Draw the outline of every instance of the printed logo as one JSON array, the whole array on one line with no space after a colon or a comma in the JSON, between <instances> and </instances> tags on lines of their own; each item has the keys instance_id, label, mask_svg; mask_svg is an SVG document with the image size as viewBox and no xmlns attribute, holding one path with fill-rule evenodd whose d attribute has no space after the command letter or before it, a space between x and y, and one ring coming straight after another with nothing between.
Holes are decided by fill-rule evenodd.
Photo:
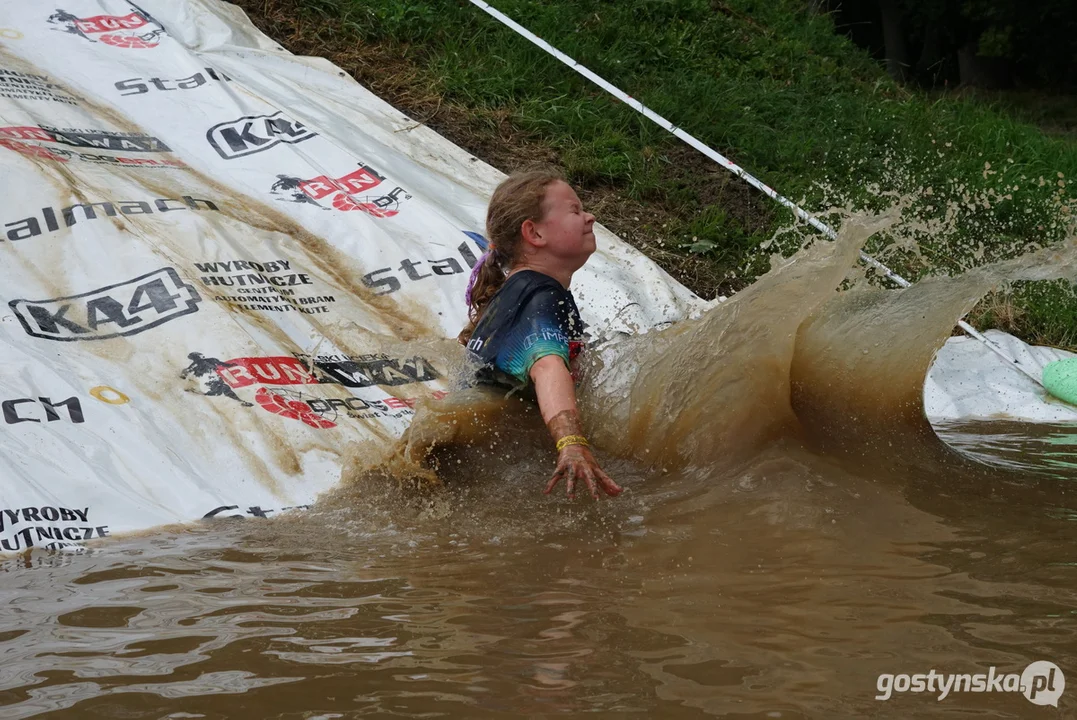
<instances>
[{"instance_id":1,"label":"printed logo","mask_svg":"<svg viewBox=\"0 0 1077 720\"><path fill-rule=\"evenodd\" d=\"M65 415L69 421L75 424L84 423L84 416L80 402L77 397L71 397L61 401L54 401L47 397L7 399L0 403L5 424L11 425L28 422L33 423L49 423L63 420ZM64 408L65 413L61 414L57 408Z\"/></svg>"},{"instance_id":2,"label":"printed logo","mask_svg":"<svg viewBox=\"0 0 1077 720\"><path fill-rule=\"evenodd\" d=\"M60 26L54 29L80 37L91 42L98 42L121 49L147 49L157 47L160 42L160 36L165 34L164 28L145 12L132 8L132 13L123 16L101 15L82 18L60 9L48 18L49 23Z\"/></svg>"},{"instance_id":3,"label":"printed logo","mask_svg":"<svg viewBox=\"0 0 1077 720\"><path fill-rule=\"evenodd\" d=\"M160 91L190 90L205 86L208 81L223 82L231 82L230 78L210 67L206 67L203 72L198 72L189 77L171 80L154 77L148 79L140 77L132 78L114 83L115 89L123 91L119 95L126 96L150 93L151 88Z\"/></svg>"},{"instance_id":4,"label":"printed logo","mask_svg":"<svg viewBox=\"0 0 1077 720\"><path fill-rule=\"evenodd\" d=\"M387 397L379 400L368 400L356 397L340 398L320 398L296 391L279 389L280 386L325 384L356 388L384 385L395 386L439 379L441 375L422 357L395 359L382 354L359 356L297 356L243 357L224 360L193 352L188 355L190 363L179 375L181 379L193 378L200 381L200 389L187 389L206 396L226 397L246 407L258 406L271 413L302 422L310 427L321 429L336 427L342 416L353 419L370 419L388 416L397 417L412 414L416 400L408 398ZM235 391L254 386L254 403L242 399ZM435 399L442 399L447 393L439 390L432 393Z\"/></svg>"},{"instance_id":5,"label":"printed logo","mask_svg":"<svg viewBox=\"0 0 1077 720\"><path fill-rule=\"evenodd\" d=\"M3 551L14 552L36 547L50 549L76 546L79 541L110 536L108 526L92 526L89 521L90 508L68 508L52 506L34 506L30 507L0 509L0 547Z\"/></svg>"},{"instance_id":6,"label":"printed logo","mask_svg":"<svg viewBox=\"0 0 1077 720\"><path fill-rule=\"evenodd\" d=\"M323 175L306 180L291 176L279 174L270 189L271 194L288 196L279 200L313 205L329 211L320 201L327 199L333 209L343 211L361 211L378 218L389 218L398 214L401 201L412 198L399 186L387 192L371 192L386 179L369 166L360 165L359 169L335 179Z\"/></svg>"},{"instance_id":7,"label":"printed logo","mask_svg":"<svg viewBox=\"0 0 1077 720\"><path fill-rule=\"evenodd\" d=\"M279 111L271 115L248 116L215 125L206 133L207 140L220 156L227 160L242 157L267 150L281 143L295 144L313 138L318 134L308 129L301 123L291 119Z\"/></svg>"},{"instance_id":8,"label":"printed logo","mask_svg":"<svg viewBox=\"0 0 1077 720\"><path fill-rule=\"evenodd\" d=\"M145 153L170 153L171 149L160 140L151 136L94 130L62 129L39 126L0 127L0 146L30 156L67 163L71 159L100 164L134 167L187 167L179 159L164 158L126 157L104 154L72 151L66 148L88 148L136 154Z\"/></svg>"},{"instance_id":9,"label":"printed logo","mask_svg":"<svg viewBox=\"0 0 1077 720\"><path fill-rule=\"evenodd\" d=\"M37 301L18 299L9 303L26 332L33 337L61 341L100 340L137 334L196 311L201 298L193 286L184 283L174 268L167 267L131 280L73 296Z\"/></svg>"},{"instance_id":10,"label":"printed logo","mask_svg":"<svg viewBox=\"0 0 1077 720\"><path fill-rule=\"evenodd\" d=\"M930 693L938 695L937 700L942 702L950 693L967 692L977 693L996 692L1018 692L1035 705L1052 705L1057 707L1058 700L1065 688L1065 678L1060 668L1051 661L1036 661L1031 663L1020 673L999 673L994 665L986 673L968 674L953 674L939 673L932 669L928 673L908 674L881 673L877 679L878 694L875 699L883 701L889 700L894 693Z\"/></svg>"},{"instance_id":11,"label":"printed logo","mask_svg":"<svg viewBox=\"0 0 1077 720\"><path fill-rule=\"evenodd\" d=\"M219 377L231 388L242 388L257 384L284 385L316 384L320 381L303 363L293 357L279 356L275 357L248 357L232 359L218 364L215 369Z\"/></svg>"},{"instance_id":12,"label":"printed logo","mask_svg":"<svg viewBox=\"0 0 1077 720\"><path fill-rule=\"evenodd\" d=\"M108 217L116 217L118 213L125 216L192 210L197 211L206 210L219 211L217 205L211 201L187 196L180 198L158 198L144 201L124 200L77 204L59 209L59 217L65 227L70 227L78 223L80 214L85 221L98 220L100 213ZM33 216L3 224L7 241L18 241L42 235L42 220L46 231L51 233L59 230L61 226L58 221L57 208L45 207L40 210L41 218Z\"/></svg>"}]
</instances>

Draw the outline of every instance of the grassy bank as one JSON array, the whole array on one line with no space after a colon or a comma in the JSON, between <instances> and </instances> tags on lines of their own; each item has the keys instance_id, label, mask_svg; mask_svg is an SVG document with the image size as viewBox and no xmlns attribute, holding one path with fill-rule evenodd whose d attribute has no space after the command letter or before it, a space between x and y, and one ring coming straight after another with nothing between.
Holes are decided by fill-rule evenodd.
<instances>
[{"instance_id":1,"label":"grassy bank","mask_svg":"<svg viewBox=\"0 0 1077 720\"><path fill-rule=\"evenodd\" d=\"M1068 178L1077 174L1077 142L1048 135L972 98L931 98L893 84L876 64L833 29L828 16L815 14L800 0L546 0L498 0L496 7L816 213L834 205L881 208L902 202L905 222L870 249L908 278L952 272L1061 240L1070 223ZM798 233L784 233L768 251L759 246L792 221L786 211L462 0L239 0L257 26L293 52L328 57L394 105L505 172L539 161L561 165L603 223L655 259L704 298L741 289L765 269L774 246L789 253L802 239ZM1070 283L1018 287L978 309L974 321L1003 327L1037 343L1077 346L1077 298Z\"/></svg>"}]
</instances>

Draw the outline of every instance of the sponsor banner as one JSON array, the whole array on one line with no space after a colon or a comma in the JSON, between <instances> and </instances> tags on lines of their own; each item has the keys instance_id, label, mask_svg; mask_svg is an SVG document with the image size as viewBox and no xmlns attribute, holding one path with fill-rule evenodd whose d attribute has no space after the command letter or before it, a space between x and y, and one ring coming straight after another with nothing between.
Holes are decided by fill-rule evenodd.
<instances>
[{"instance_id":1,"label":"sponsor banner","mask_svg":"<svg viewBox=\"0 0 1077 720\"><path fill-rule=\"evenodd\" d=\"M201 298L194 287L183 282L174 268L167 267L131 280L67 297L36 301L12 300L9 304L28 335L38 338L61 341L101 340L137 334L197 311Z\"/></svg>"},{"instance_id":2,"label":"sponsor banner","mask_svg":"<svg viewBox=\"0 0 1077 720\"><path fill-rule=\"evenodd\" d=\"M54 29L94 43L99 43L118 49L137 50L156 48L165 34L165 29L143 11L133 10L125 15L99 15L80 17L57 7L55 12L47 18L47 22L55 26Z\"/></svg>"}]
</instances>

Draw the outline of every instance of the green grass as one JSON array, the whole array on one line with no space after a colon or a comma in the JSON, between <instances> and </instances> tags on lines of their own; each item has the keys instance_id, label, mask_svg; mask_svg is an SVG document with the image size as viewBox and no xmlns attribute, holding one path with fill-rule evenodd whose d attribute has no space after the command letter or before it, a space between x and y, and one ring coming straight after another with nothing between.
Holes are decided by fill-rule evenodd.
<instances>
[{"instance_id":1,"label":"green grass","mask_svg":"<svg viewBox=\"0 0 1077 720\"><path fill-rule=\"evenodd\" d=\"M977 97L930 96L895 85L874 61L833 30L829 16L812 13L799 0L495 0L494 6L815 213L834 205L883 208L904 197L906 223L870 247L910 280L939 272L949 273L1058 241L1072 230L1068 178L1077 177L1077 142L1052 136ZM573 182L611 188L633 200L661 205L671 218L664 232L683 252L701 254L741 287L767 268L766 254L758 245L792 217L777 207L751 213L717 191L713 163L686 155L681 142L462 0L302 0L301 15L335 35L399 48L427 87L452 104L486 114L503 114L530 137L554 149ZM1073 346L1077 296L1071 283L1055 284L1047 291L1021 286L1012 299L1027 324L1006 328L1036 341ZM993 323L993 313L980 311L976 319ZM918 253L899 241L915 239Z\"/></svg>"}]
</instances>

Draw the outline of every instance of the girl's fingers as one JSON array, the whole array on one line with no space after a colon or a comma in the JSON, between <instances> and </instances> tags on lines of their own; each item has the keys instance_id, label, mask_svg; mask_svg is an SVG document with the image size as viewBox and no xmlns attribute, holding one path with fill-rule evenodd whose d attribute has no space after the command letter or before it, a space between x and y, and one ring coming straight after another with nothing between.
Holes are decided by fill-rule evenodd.
<instances>
[{"instance_id":1,"label":"girl's fingers","mask_svg":"<svg viewBox=\"0 0 1077 720\"><path fill-rule=\"evenodd\" d=\"M560 480L564 475L567 468L563 466L559 466L551 478L544 490L544 494L549 494L555 487Z\"/></svg>"},{"instance_id":2,"label":"girl's fingers","mask_svg":"<svg viewBox=\"0 0 1077 720\"><path fill-rule=\"evenodd\" d=\"M624 489L618 485L607 475L600 469L596 471L596 472L603 489L608 495L613 496L619 495Z\"/></svg>"}]
</instances>

